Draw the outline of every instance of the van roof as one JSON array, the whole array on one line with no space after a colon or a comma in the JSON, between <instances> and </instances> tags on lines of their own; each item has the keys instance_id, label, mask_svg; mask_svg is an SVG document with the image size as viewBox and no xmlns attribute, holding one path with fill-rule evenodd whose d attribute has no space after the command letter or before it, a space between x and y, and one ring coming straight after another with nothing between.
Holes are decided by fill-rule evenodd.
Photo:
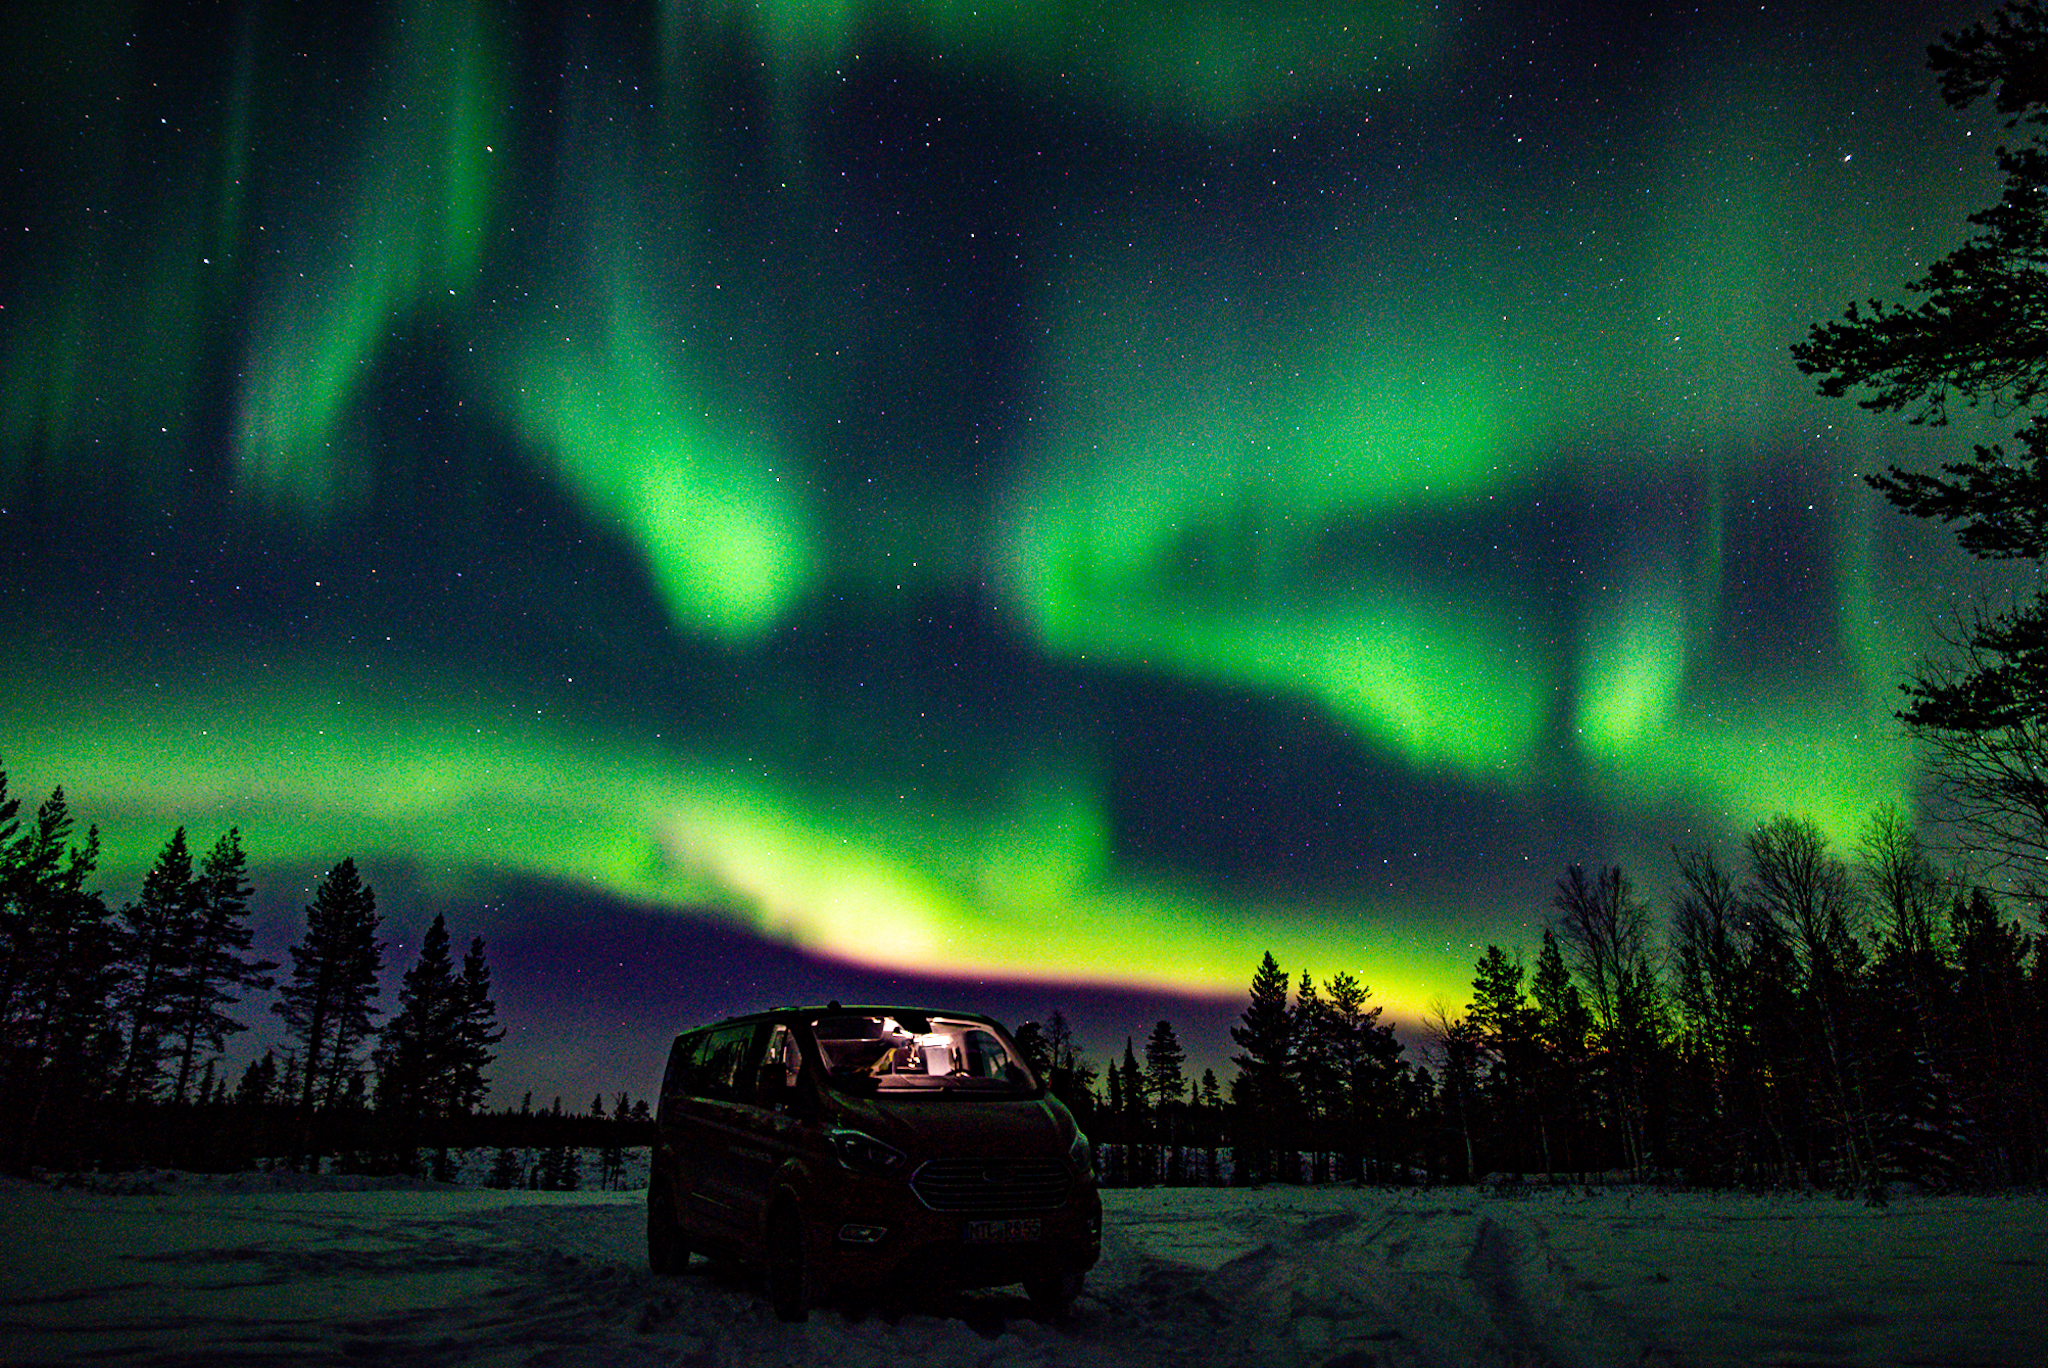
<instances>
[{"instance_id":1,"label":"van roof","mask_svg":"<svg viewBox=\"0 0 2048 1368\"><path fill-rule=\"evenodd\" d=\"M911 1014L926 1017L938 1017L977 1021L1000 1025L999 1020L986 1013L962 1009L913 1006L905 1003L889 1004L840 1003L835 1000L826 1003L805 1005L787 1004L734 1015L687 1028L678 1034L714 1029L721 1026L784 1016L804 1017L827 1012L880 1015Z\"/></svg>"}]
</instances>

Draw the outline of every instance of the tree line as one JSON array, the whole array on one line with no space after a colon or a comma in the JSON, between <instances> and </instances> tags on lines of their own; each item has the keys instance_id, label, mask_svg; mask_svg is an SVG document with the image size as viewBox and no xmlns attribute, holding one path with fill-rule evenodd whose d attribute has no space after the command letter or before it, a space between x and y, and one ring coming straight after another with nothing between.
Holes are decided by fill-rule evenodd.
<instances>
[{"instance_id":1,"label":"tree line","mask_svg":"<svg viewBox=\"0 0 2048 1368\"><path fill-rule=\"evenodd\" d=\"M1408 1053L1354 975L1289 977L1269 952L1254 971L1226 1098L1211 1070L1191 1085L1173 1027L1160 1021L1140 1054L1128 1040L1121 1061L1099 1071L1080 1054L1059 1014L1018 1028L1019 1042L1104 1148L1103 1179L1111 1183L1210 1183L1228 1181L1461 1182L1611 1176L1703 1186L1813 1187L1882 1198L1900 1183L1931 1189L2048 1184L2048 911L2037 934L2008 917L2002 897L1940 868L1899 813L1879 807L1844 855L1809 818L1779 815L1752 828L1732 869L1711 849L1676 850L1663 915L1620 867L1567 867L1556 881L1533 966L1522 949L1490 945L1475 963L1469 1000L1433 1011L1420 1061Z\"/></svg>"},{"instance_id":2,"label":"tree line","mask_svg":"<svg viewBox=\"0 0 2048 1368\"><path fill-rule=\"evenodd\" d=\"M90 885L101 858L96 827L82 834L60 787L25 818L0 769L0 1166L10 1169L172 1162L195 1167L236 1167L262 1153L317 1170L324 1156L346 1145L359 1161L407 1169L421 1144L435 1145L434 1168L446 1170L448 1142L488 1095L488 1070L500 1039L483 940L473 939L458 969L444 919L436 916L383 1024L374 1021L384 951L375 896L350 858L329 869L305 911L304 937L289 948L289 969L253 955L247 856L233 827L196 860L184 828L176 829L151 864L136 898L117 907ZM248 993L272 990L290 1047L281 1061L273 1050L246 1067L232 1093L222 1071L227 1040L248 1028L235 1011Z\"/></svg>"},{"instance_id":3,"label":"tree line","mask_svg":"<svg viewBox=\"0 0 2048 1368\"><path fill-rule=\"evenodd\" d=\"M1567 867L1556 881L1533 965L1522 947L1487 946L1463 1005L1438 1007L1415 1060L1357 976L1290 975L1268 953L1254 971L1226 1086L1211 1068L1190 1077L1187 1052L1167 1020L1098 1069L1059 1012L1017 1028L1017 1044L1101 1147L1103 1180L1115 1184L1293 1181L1463 1182L1504 1175L1625 1175L1706 1185L1815 1186L1877 1194L1902 1181L1933 1188L2048 1183L2048 913L2035 934L2007 916L2007 900L1940 867L1896 811L1879 808L1845 855L1809 819L1781 815L1751 830L1732 868L1713 850L1676 850L1662 914L1619 867ZM320 880L286 967L253 956L246 854L233 828L196 858L183 828L165 842L134 899L115 908L90 884L100 858L97 831L80 834L60 788L25 819L0 770L0 1157L10 1169L159 1164L230 1169L276 1158L311 1170L337 1155L352 1167L452 1175L451 1147L497 1149L491 1181L507 1187L577 1184L573 1148L598 1148L602 1183L618 1180L620 1150L652 1140L646 1101L594 1099L587 1116L532 1108L483 1113L499 1028L482 938L458 960L444 918L435 918L381 1025L375 1008L385 956L374 892L346 858ZM291 1046L248 1063L231 1089L222 1067L245 995L270 989Z\"/></svg>"}]
</instances>

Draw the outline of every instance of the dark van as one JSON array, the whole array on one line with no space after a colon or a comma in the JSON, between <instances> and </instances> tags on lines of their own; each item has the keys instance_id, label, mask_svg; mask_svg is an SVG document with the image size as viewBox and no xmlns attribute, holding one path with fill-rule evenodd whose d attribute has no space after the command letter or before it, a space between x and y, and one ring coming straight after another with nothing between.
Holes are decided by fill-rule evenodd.
<instances>
[{"instance_id":1,"label":"dark van","mask_svg":"<svg viewBox=\"0 0 2048 1368\"><path fill-rule=\"evenodd\" d=\"M680 1273L694 1250L727 1254L767 1268L771 1305L784 1320L799 1320L827 1292L870 1303L900 1302L932 1287L967 1288L1020 1283L1039 1314L1057 1314L1071 1302L1100 1253L1101 1211L1090 1146L1071 1115L1032 1071L1002 1025L974 1012L832 1005L774 1009L685 1032L673 1043L662 1085L647 1211L649 1262L656 1273Z\"/></svg>"}]
</instances>

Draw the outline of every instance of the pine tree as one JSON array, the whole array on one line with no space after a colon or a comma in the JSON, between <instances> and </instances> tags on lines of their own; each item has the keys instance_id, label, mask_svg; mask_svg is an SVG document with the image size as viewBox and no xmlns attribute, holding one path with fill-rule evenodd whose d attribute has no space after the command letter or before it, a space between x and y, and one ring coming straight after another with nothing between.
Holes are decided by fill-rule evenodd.
<instances>
[{"instance_id":1,"label":"pine tree","mask_svg":"<svg viewBox=\"0 0 2048 1368\"><path fill-rule=\"evenodd\" d=\"M292 972L273 1007L302 1048L299 1106L309 1125L316 1108L333 1108L343 1103L362 1082L357 1051L369 1033L382 956L373 890L362 883L352 859L345 859L325 876L307 910L306 939L290 948ZM319 1155L316 1137L308 1131L307 1159L317 1169Z\"/></svg>"},{"instance_id":2,"label":"pine tree","mask_svg":"<svg viewBox=\"0 0 2048 1368\"><path fill-rule=\"evenodd\" d=\"M119 932L99 892L84 887L100 857L97 830L89 828L81 844L70 844L73 821L60 788L39 807L33 827L9 853L6 898L22 955L10 993L13 1012L0 1020L0 1041L6 1045L4 1074L0 1074L0 1103L6 1115L0 1134L13 1134L3 1159L21 1169L34 1162L45 1118L53 1107L96 1101L110 1094L117 1081L123 1043L108 1009L124 978Z\"/></svg>"},{"instance_id":3,"label":"pine tree","mask_svg":"<svg viewBox=\"0 0 2048 1368\"><path fill-rule=\"evenodd\" d=\"M1952 660L1923 662L1906 691L1910 705L1899 715L1928 745L1939 793L1974 854L2038 880L2048 855L2048 598L2040 592L2039 567L2048 554L2048 364L2040 339L2048 323L2042 264L2048 257L2048 81L2048 9L2036 0L2007 0L1991 21L1942 36L1929 53L1945 102L1961 110L1988 96L2019 140L1995 153L2005 182L2000 201L1968 218L1976 232L1907 285L1917 303L1851 305L1838 321L1815 325L1792 355L1825 396L1860 394L1865 409L1907 414L1913 424L1944 425L1953 405L1981 407L2000 420L2018 421L2016 452L2001 444L1975 445L1970 459L1945 464L1938 475L1893 468L1865 479L1903 513L1955 525L1960 546L1982 559L2031 561L2030 585L2012 608L1981 613L1962 633Z\"/></svg>"},{"instance_id":4,"label":"pine tree","mask_svg":"<svg viewBox=\"0 0 2048 1368\"><path fill-rule=\"evenodd\" d=\"M197 891L184 827L177 828L148 871L139 898L123 908L121 915L129 969L123 1012L127 1025L126 1053L118 1088L123 1099L154 1097L160 1084L167 1033L176 1025L177 994L189 971L199 918Z\"/></svg>"},{"instance_id":5,"label":"pine tree","mask_svg":"<svg viewBox=\"0 0 2048 1368\"><path fill-rule=\"evenodd\" d=\"M0 1009L0 1090L26 1087L50 1069L57 1038L75 1028L77 1014L85 1005L78 995L88 980L103 992L112 986L117 946L100 895L84 887L97 866L99 844L96 830L89 829L82 843L71 844L75 823L61 787L39 806L31 827L0 850ZM0 799L0 839L19 830L14 799ZM87 1014L101 1019L103 1001ZM4 774L0 774L0 795L4 795Z\"/></svg>"},{"instance_id":6,"label":"pine tree","mask_svg":"<svg viewBox=\"0 0 2048 1368\"><path fill-rule=\"evenodd\" d=\"M239 1001L239 991L270 989L274 982L270 974L277 964L247 956L254 935L247 921L251 889L246 877L246 860L238 829L230 828L207 853L194 882L196 909L192 940L168 1004L171 1033L177 1045L178 1065L172 1100L183 1102L197 1053L222 1051L226 1037L247 1028L223 1010Z\"/></svg>"}]
</instances>

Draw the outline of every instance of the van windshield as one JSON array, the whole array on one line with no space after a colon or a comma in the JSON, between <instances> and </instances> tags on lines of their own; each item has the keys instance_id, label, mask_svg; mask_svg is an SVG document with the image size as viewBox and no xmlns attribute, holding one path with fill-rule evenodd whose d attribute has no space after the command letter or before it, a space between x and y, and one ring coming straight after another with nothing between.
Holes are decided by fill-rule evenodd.
<instances>
[{"instance_id":1,"label":"van windshield","mask_svg":"<svg viewBox=\"0 0 2048 1368\"><path fill-rule=\"evenodd\" d=\"M847 1091L963 1093L1033 1097L1039 1089L1035 1077L1006 1038L986 1023L940 1016L866 1014L853 1011L822 1014L808 1023L831 1085Z\"/></svg>"}]
</instances>

